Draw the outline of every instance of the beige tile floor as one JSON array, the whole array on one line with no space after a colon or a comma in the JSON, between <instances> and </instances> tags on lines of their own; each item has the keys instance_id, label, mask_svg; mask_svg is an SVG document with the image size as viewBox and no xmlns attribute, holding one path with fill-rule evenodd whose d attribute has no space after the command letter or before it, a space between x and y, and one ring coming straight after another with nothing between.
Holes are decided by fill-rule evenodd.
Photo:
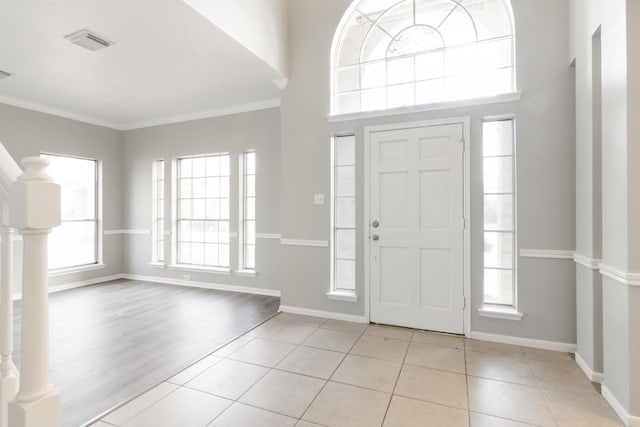
<instances>
[{"instance_id":1,"label":"beige tile floor","mask_svg":"<svg viewBox=\"0 0 640 427\"><path fill-rule=\"evenodd\" d=\"M157 427L220 426L241 427L385 426L390 427L433 426L509 427L524 426L621 426L621 422L568 354L465 339L460 337L377 325L367 325L286 314L280 314L142 395L105 416L92 426Z\"/></svg>"}]
</instances>

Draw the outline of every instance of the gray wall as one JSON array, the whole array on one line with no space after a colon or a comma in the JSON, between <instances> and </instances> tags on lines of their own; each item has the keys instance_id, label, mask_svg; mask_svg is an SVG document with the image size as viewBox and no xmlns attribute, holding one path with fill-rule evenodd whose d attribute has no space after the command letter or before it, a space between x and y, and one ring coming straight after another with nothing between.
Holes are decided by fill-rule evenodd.
<instances>
[{"instance_id":1,"label":"gray wall","mask_svg":"<svg viewBox=\"0 0 640 427\"><path fill-rule=\"evenodd\" d=\"M166 198L170 201L171 162L175 157L228 152L231 156L231 231L238 233L238 157L241 152L250 149L256 149L257 167L257 188L256 225L258 233L279 234L280 226L280 115L278 108L129 131L125 133L123 165L124 180L127 184L123 191L124 209L124 228L131 230L151 230L151 185L152 161L165 158L167 184ZM151 235L147 234L127 234L124 239L124 272L132 274L182 280L185 274L190 274L190 280L218 284L227 284L274 290L279 290L279 241L272 239L257 239L256 265L257 277L240 277L235 274L227 275L202 272L155 268L151 266ZM231 261L232 270L236 269L238 240L232 238ZM170 203L166 203L166 231L170 231L172 213Z\"/></svg>"},{"instance_id":2,"label":"gray wall","mask_svg":"<svg viewBox=\"0 0 640 427\"><path fill-rule=\"evenodd\" d=\"M518 85L523 94L521 101L517 102L329 124L327 120L329 112L329 63L331 43L339 21L351 2L347 0L318 1L310 0L289 1L290 23L291 84L282 92L282 195L281 220L283 237L299 239L326 240L330 238L329 205L319 206L313 204L313 193L330 194L330 137L335 132L347 131L356 133L358 158L363 159L363 127L369 125L463 116L471 116L471 139L469 148L471 157L472 297L472 329L476 331L571 343L575 343L575 270L570 261L519 258L519 307L525 316L521 322L481 318L475 310L481 305L483 244L482 237L482 179L481 120L484 116L515 114L517 119L518 179L518 238L519 248L573 250L575 242L574 220L575 216L575 167L572 76L567 59L568 31L568 5L566 1L548 0L538 1L516 0L512 2L516 20ZM339 302L327 299L325 295L329 288L329 250L322 248L304 248L282 247L282 305L359 315L364 315L364 264L360 264L357 271L357 291L360 297L357 303ZM358 258L363 259L364 208L361 197L357 207ZM357 167L358 195L364 192L362 160ZM545 31L540 31L540 22L544 22Z\"/></svg>"},{"instance_id":3,"label":"gray wall","mask_svg":"<svg viewBox=\"0 0 640 427\"><path fill-rule=\"evenodd\" d=\"M84 157L101 160L103 169L103 230L121 229L122 225L122 202L121 191L123 186L122 175L123 134L118 131L6 105L0 103L0 141L17 161L27 156L37 156L43 151L59 154ZM54 277L49 280L50 286L73 283L122 273L121 235L108 235L104 238L103 253L104 269ZM17 242L14 252L17 266L21 266L21 245ZM15 282L20 283L21 272L20 267L15 271Z\"/></svg>"}]
</instances>

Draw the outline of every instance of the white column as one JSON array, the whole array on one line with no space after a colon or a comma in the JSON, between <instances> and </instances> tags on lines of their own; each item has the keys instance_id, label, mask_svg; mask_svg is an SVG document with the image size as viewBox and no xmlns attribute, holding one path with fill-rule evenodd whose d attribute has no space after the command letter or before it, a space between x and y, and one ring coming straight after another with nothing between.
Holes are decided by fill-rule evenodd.
<instances>
[{"instance_id":1,"label":"white column","mask_svg":"<svg viewBox=\"0 0 640 427\"><path fill-rule=\"evenodd\" d=\"M2 238L0 269L0 384L0 427L8 427L8 404L15 396L17 392L19 379L18 372L12 360L13 346L13 276L12 272L13 256L13 231L10 227L3 226L0 231Z\"/></svg>"},{"instance_id":2,"label":"white column","mask_svg":"<svg viewBox=\"0 0 640 427\"><path fill-rule=\"evenodd\" d=\"M60 427L60 400L58 392L49 384L49 330L48 307L48 267L47 238L52 228L60 225L60 188L44 171L49 162L39 157L30 157L21 161L26 170L11 187L11 222L23 237L23 278L22 301L21 368L19 391L14 400L9 403L9 427Z\"/></svg>"}]
</instances>

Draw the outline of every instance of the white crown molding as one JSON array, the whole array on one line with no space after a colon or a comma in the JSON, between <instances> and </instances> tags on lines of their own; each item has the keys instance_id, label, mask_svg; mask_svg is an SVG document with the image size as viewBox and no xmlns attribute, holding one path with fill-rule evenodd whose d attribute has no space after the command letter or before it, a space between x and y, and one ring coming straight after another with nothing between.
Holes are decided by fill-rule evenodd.
<instances>
[{"instance_id":1,"label":"white crown molding","mask_svg":"<svg viewBox=\"0 0 640 427\"><path fill-rule=\"evenodd\" d=\"M279 98L275 98L267 100L211 110L167 117L145 121L124 124L120 129L125 131L146 128L156 126L179 123L196 120L230 115L280 107L281 102Z\"/></svg>"},{"instance_id":2,"label":"white crown molding","mask_svg":"<svg viewBox=\"0 0 640 427\"><path fill-rule=\"evenodd\" d=\"M575 353L577 350L577 345L573 344L525 338L503 335L492 334L472 331L469 338L486 341L523 346L548 350L571 353Z\"/></svg>"},{"instance_id":3,"label":"white crown molding","mask_svg":"<svg viewBox=\"0 0 640 427\"><path fill-rule=\"evenodd\" d=\"M602 275L627 286L640 287L640 274L634 273L629 273L621 271L613 267L603 263L599 264L599 270Z\"/></svg>"},{"instance_id":4,"label":"white crown molding","mask_svg":"<svg viewBox=\"0 0 640 427\"><path fill-rule=\"evenodd\" d=\"M630 427L640 427L640 417L629 414L622 404L608 388L605 384L602 387L602 395L605 399L611 406L620 418L622 419L623 423Z\"/></svg>"},{"instance_id":5,"label":"white crown molding","mask_svg":"<svg viewBox=\"0 0 640 427\"><path fill-rule=\"evenodd\" d=\"M603 373L594 372L588 364L580 355L577 351L575 357L576 362L583 371L587 377L590 381L602 384L604 381L604 377Z\"/></svg>"},{"instance_id":6,"label":"white crown molding","mask_svg":"<svg viewBox=\"0 0 640 427\"><path fill-rule=\"evenodd\" d=\"M520 257L529 258L552 259L570 260L573 261L574 259L574 251L564 250L552 250L530 249L520 249Z\"/></svg>"},{"instance_id":7,"label":"white crown molding","mask_svg":"<svg viewBox=\"0 0 640 427\"><path fill-rule=\"evenodd\" d=\"M358 323L369 323L364 316L352 315L340 313L316 310L292 306L288 306L280 305L279 310L282 312L321 318L346 321Z\"/></svg>"},{"instance_id":8,"label":"white crown molding","mask_svg":"<svg viewBox=\"0 0 640 427\"><path fill-rule=\"evenodd\" d=\"M194 120L210 118L261 110L280 107L280 99L276 98L257 102L237 105L223 108L179 115L138 122L118 123L108 121L40 104L0 95L0 103L42 113L76 121L121 131L125 131L145 128L155 126L185 122Z\"/></svg>"},{"instance_id":9,"label":"white crown molding","mask_svg":"<svg viewBox=\"0 0 640 427\"><path fill-rule=\"evenodd\" d=\"M281 245L286 246L312 247L329 247L329 241L319 240L305 240L299 239L281 238Z\"/></svg>"},{"instance_id":10,"label":"white crown molding","mask_svg":"<svg viewBox=\"0 0 640 427\"><path fill-rule=\"evenodd\" d=\"M577 253L573 253L573 258L576 264L580 265L593 270L599 270L599 266L603 261L600 259L594 259Z\"/></svg>"},{"instance_id":11,"label":"white crown molding","mask_svg":"<svg viewBox=\"0 0 640 427\"><path fill-rule=\"evenodd\" d=\"M41 104L22 100L2 95L0 95L0 103L29 110L51 115L63 118L98 126L105 127L117 130L123 130L118 124L89 116L79 114L64 110L51 107Z\"/></svg>"}]
</instances>

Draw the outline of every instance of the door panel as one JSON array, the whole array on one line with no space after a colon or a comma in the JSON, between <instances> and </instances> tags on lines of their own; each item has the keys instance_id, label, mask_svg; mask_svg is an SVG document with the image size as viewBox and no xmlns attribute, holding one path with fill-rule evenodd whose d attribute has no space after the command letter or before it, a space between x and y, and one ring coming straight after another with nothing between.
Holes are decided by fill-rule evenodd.
<instances>
[{"instance_id":1,"label":"door panel","mask_svg":"<svg viewBox=\"0 0 640 427\"><path fill-rule=\"evenodd\" d=\"M463 124L456 124L374 132L370 135L370 221L379 221L379 227L370 227L370 243L370 284L371 290L370 313L373 322L447 332L462 333L463 329L463 161Z\"/></svg>"}]
</instances>

